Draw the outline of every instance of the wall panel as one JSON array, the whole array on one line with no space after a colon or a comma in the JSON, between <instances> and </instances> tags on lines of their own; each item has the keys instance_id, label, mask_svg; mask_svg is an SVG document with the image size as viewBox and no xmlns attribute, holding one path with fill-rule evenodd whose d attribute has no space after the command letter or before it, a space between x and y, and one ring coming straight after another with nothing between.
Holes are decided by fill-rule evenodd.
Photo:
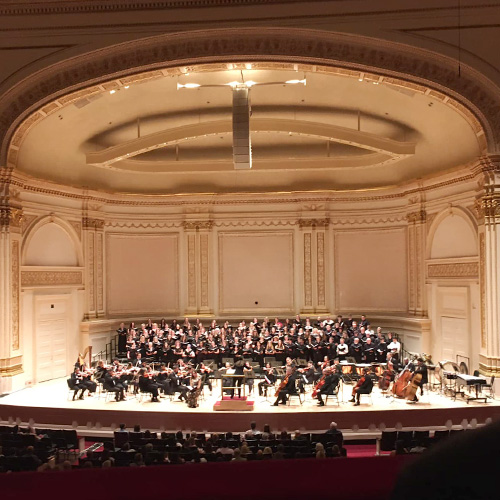
<instances>
[{"instance_id":1,"label":"wall panel","mask_svg":"<svg viewBox=\"0 0 500 500\"><path fill-rule=\"evenodd\" d=\"M335 248L336 302L339 313L347 313L351 311L386 311L403 312L407 311L407 256L406 231L403 227L395 229L360 230L352 231L339 231L335 233Z\"/></svg>"},{"instance_id":2,"label":"wall panel","mask_svg":"<svg viewBox=\"0 0 500 500\"><path fill-rule=\"evenodd\" d=\"M220 312L246 312L262 310L294 312L293 253L293 232L246 232L244 233L219 233L219 300Z\"/></svg>"},{"instance_id":3,"label":"wall panel","mask_svg":"<svg viewBox=\"0 0 500 500\"><path fill-rule=\"evenodd\" d=\"M179 308L178 293L178 234L129 234L112 233L107 235L106 248L107 295L108 314L151 313L157 313L163 315L177 312Z\"/></svg>"}]
</instances>

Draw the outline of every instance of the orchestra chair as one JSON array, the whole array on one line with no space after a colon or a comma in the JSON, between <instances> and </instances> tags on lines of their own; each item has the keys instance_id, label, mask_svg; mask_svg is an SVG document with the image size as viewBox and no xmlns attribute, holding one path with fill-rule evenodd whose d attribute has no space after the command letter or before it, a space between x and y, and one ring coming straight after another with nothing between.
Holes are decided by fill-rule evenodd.
<instances>
[{"instance_id":1,"label":"orchestra chair","mask_svg":"<svg viewBox=\"0 0 500 500\"><path fill-rule=\"evenodd\" d=\"M80 389L76 387L75 386L74 381L70 379L67 379L68 391L67 401L72 400L75 395Z\"/></svg>"},{"instance_id":2,"label":"orchestra chair","mask_svg":"<svg viewBox=\"0 0 500 500\"><path fill-rule=\"evenodd\" d=\"M303 395L300 392L298 386L298 380L296 380L294 391L292 393L288 394L287 405L290 406L292 397L296 397L299 399L300 405L302 405L304 401L303 399Z\"/></svg>"},{"instance_id":3,"label":"orchestra chair","mask_svg":"<svg viewBox=\"0 0 500 500\"><path fill-rule=\"evenodd\" d=\"M495 399L494 394L494 387L495 375L491 376L490 383L482 384L480 385L480 389L482 393L483 389L487 389L488 393L489 394L485 395L491 399ZM474 376L479 377L480 375L479 371L475 370L473 374Z\"/></svg>"},{"instance_id":4,"label":"orchestra chair","mask_svg":"<svg viewBox=\"0 0 500 500\"><path fill-rule=\"evenodd\" d=\"M370 405L374 406L373 405L372 394L372 390L370 393L364 393L360 394L360 405L362 402L363 397L367 397L369 399Z\"/></svg>"},{"instance_id":5,"label":"orchestra chair","mask_svg":"<svg viewBox=\"0 0 500 500\"><path fill-rule=\"evenodd\" d=\"M340 382L335 389L333 390L335 391L330 391L326 394L325 403L325 407L328 403L328 399L331 398L336 400L337 404L337 406L340 406L339 395Z\"/></svg>"}]
</instances>

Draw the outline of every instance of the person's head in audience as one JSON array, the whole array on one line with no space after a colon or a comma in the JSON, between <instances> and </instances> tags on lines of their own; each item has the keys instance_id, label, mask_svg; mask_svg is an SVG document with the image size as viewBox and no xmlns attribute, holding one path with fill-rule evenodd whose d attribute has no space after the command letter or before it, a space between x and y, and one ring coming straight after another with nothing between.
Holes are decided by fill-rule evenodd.
<instances>
[{"instance_id":1,"label":"person's head in audience","mask_svg":"<svg viewBox=\"0 0 500 500\"><path fill-rule=\"evenodd\" d=\"M179 441L179 442L183 441L183 435L182 431L177 431L175 435L177 441Z\"/></svg>"},{"instance_id":2,"label":"person's head in audience","mask_svg":"<svg viewBox=\"0 0 500 500\"><path fill-rule=\"evenodd\" d=\"M338 445L333 445L332 448L331 452L333 457L340 457L341 455L340 449Z\"/></svg>"},{"instance_id":3,"label":"person's head in audience","mask_svg":"<svg viewBox=\"0 0 500 500\"><path fill-rule=\"evenodd\" d=\"M271 433L270 429L270 425L269 424L265 424L263 428L264 429L264 433L270 434Z\"/></svg>"},{"instance_id":4,"label":"person's head in audience","mask_svg":"<svg viewBox=\"0 0 500 500\"><path fill-rule=\"evenodd\" d=\"M280 439L283 440L288 440L288 435L287 431L283 430L284 431L281 431L280 435Z\"/></svg>"},{"instance_id":5,"label":"person's head in audience","mask_svg":"<svg viewBox=\"0 0 500 500\"><path fill-rule=\"evenodd\" d=\"M143 466L145 465L143 460L143 456L142 453L136 453L134 457L134 463L138 466Z\"/></svg>"},{"instance_id":6,"label":"person's head in audience","mask_svg":"<svg viewBox=\"0 0 500 500\"><path fill-rule=\"evenodd\" d=\"M153 451L154 447L152 443L147 443L144 447L145 452L148 453Z\"/></svg>"},{"instance_id":7,"label":"person's head in audience","mask_svg":"<svg viewBox=\"0 0 500 500\"><path fill-rule=\"evenodd\" d=\"M246 442L245 443L244 441L239 450L242 456L245 456L251 454L251 451Z\"/></svg>"},{"instance_id":8,"label":"person's head in audience","mask_svg":"<svg viewBox=\"0 0 500 500\"><path fill-rule=\"evenodd\" d=\"M135 424L137 425L134 425L134 432L139 433L137 432L141 432L141 426L139 424Z\"/></svg>"},{"instance_id":9,"label":"person's head in audience","mask_svg":"<svg viewBox=\"0 0 500 500\"><path fill-rule=\"evenodd\" d=\"M102 464L102 468L110 468L112 467L112 463L110 459L103 461Z\"/></svg>"},{"instance_id":10,"label":"person's head in audience","mask_svg":"<svg viewBox=\"0 0 500 500\"><path fill-rule=\"evenodd\" d=\"M122 422L119 426L120 431L125 431L126 429L126 425L123 423Z\"/></svg>"},{"instance_id":11,"label":"person's head in audience","mask_svg":"<svg viewBox=\"0 0 500 500\"><path fill-rule=\"evenodd\" d=\"M124 451L129 451L131 449L130 444L129 442L126 442L122 445L121 450Z\"/></svg>"},{"instance_id":12,"label":"person's head in audience","mask_svg":"<svg viewBox=\"0 0 500 500\"><path fill-rule=\"evenodd\" d=\"M83 464L82 467L85 468L93 468L93 464L90 460L86 460ZM44 465L46 465L45 463Z\"/></svg>"},{"instance_id":13,"label":"person's head in audience","mask_svg":"<svg viewBox=\"0 0 500 500\"><path fill-rule=\"evenodd\" d=\"M262 453L263 455L263 459L268 459L272 458L272 451L271 447L265 447Z\"/></svg>"},{"instance_id":14,"label":"person's head in audience","mask_svg":"<svg viewBox=\"0 0 500 500\"><path fill-rule=\"evenodd\" d=\"M337 428L337 423L333 421L330 424L330 430L336 430Z\"/></svg>"},{"instance_id":15,"label":"person's head in audience","mask_svg":"<svg viewBox=\"0 0 500 500\"><path fill-rule=\"evenodd\" d=\"M70 470L72 469L71 462L67 460L66 460L62 462L61 466L61 470Z\"/></svg>"}]
</instances>

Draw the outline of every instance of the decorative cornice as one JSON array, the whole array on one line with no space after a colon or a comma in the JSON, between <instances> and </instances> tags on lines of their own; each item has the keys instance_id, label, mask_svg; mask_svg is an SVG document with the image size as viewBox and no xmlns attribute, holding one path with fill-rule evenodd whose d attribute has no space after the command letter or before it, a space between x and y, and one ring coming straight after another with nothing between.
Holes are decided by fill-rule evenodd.
<instances>
[{"instance_id":1,"label":"decorative cornice","mask_svg":"<svg viewBox=\"0 0 500 500\"><path fill-rule=\"evenodd\" d=\"M427 269L428 278L479 278L479 262L467 262L465 263L434 264L428 264Z\"/></svg>"},{"instance_id":2,"label":"decorative cornice","mask_svg":"<svg viewBox=\"0 0 500 500\"><path fill-rule=\"evenodd\" d=\"M469 120L480 141L484 142L484 132L493 146L500 138L500 114L496 112L498 105L497 88L477 71L463 64L460 77L457 76L455 61L448 57L420 49L382 40L341 33L332 33L294 28L265 28L259 27L192 31L185 33L173 33L126 42L59 62L29 77L4 94L0 101L0 138L5 146L1 149L0 163L7 163L7 149L10 145L8 164L16 164L20 141L12 134L18 127L24 129L21 136L36 122L46 116L46 111L28 115L32 110L54 108L54 99L65 105L67 89L71 88L76 93L70 100L105 90L116 82L105 82L112 76L124 80L132 74L147 71L168 71L168 68L190 67L194 65L237 61L243 57L246 61L268 61L304 65L308 71L322 71L328 67L353 72L372 72L392 85L405 86L401 79L402 74L413 91L421 93L429 92L433 97L450 106ZM89 82L95 85L89 89Z\"/></svg>"},{"instance_id":3,"label":"decorative cornice","mask_svg":"<svg viewBox=\"0 0 500 500\"><path fill-rule=\"evenodd\" d=\"M6 358L0 359L0 377L11 377L23 373L22 360L22 356L21 355L10 358Z\"/></svg>"},{"instance_id":4,"label":"decorative cornice","mask_svg":"<svg viewBox=\"0 0 500 500\"><path fill-rule=\"evenodd\" d=\"M50 286L73 285L83 285L83 271L21 271L21 286Z\"/></svg>"},{"instance_id":5,"label":"decorative cornice","mask_svg":"<svg viewBox=\"0 0 500 500\"><path fill-rule=\"evenodd\" d=\"M303 2L303 0L191 0L144 1L136 0L122 0L118 2L109 0L102 1L92 0L85 0L65 2L51 0L47 2L24 2L20 5L18 1L13 5L0 5L0 15L20 16L57 15L98 13L103 14L117 12L130 12L154 10L196 9L219 7L248 6L278 4L285 4Z\"/></svg>"}]
</instances>

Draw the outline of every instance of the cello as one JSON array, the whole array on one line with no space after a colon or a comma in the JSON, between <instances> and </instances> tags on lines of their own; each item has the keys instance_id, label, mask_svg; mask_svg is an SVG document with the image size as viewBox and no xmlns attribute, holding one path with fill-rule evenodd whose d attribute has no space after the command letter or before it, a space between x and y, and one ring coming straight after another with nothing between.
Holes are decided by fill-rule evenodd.
<instances>
[{"instance_id":1,"label":"cello","mask_svg":"<svg viewBox=\"0 0 500 500\"><path fill-rule=\"evenodd\" d=\"M316 398L318 393L325 383L325 381L327 374L325 373L316 385L313 391L311 396L312 398Z\"/></svg>"},{"instance_id":2,"label":"cello","mask_svg":"<svg viewBox=\"0 0 500 500\"><path fill-rule=\"evenodd\" d=\"M280 392L280 391L284 389L288 383L289 379L293 372L290 373L284 377L277 389L275 393L275 397L278 397Z\"/></svg>"},{"instance_id":3,"label":"cello","mask_svg":"<svg viewBox=\"0 0 500 500\"><path fill-rule=\"evenodd\" d=\"M409 369L406 367L397 378L394 383L392 388L392 392L395 397L404 398L406 389L411 380L412 374Z\"/></svg>"}]
</instances>

